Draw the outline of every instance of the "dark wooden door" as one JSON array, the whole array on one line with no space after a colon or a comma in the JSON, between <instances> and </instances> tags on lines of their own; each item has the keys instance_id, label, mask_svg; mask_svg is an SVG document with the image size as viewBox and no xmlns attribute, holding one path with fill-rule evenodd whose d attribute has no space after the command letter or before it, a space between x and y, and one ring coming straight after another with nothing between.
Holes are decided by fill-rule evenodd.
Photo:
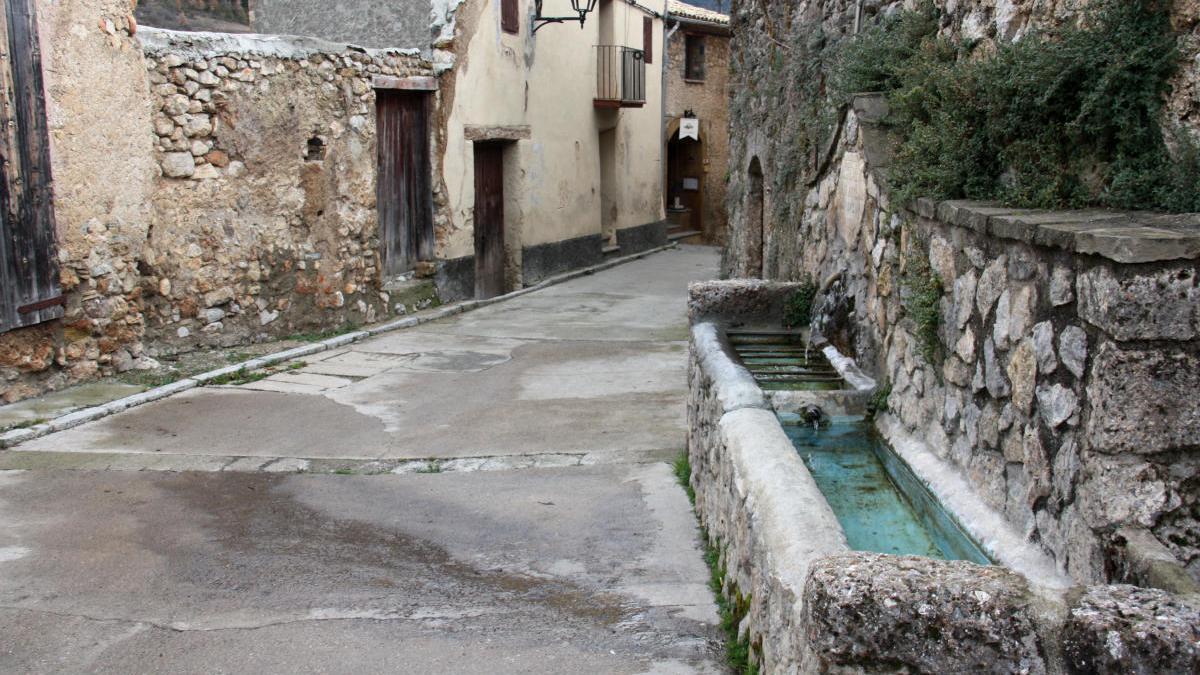
<instances>
[{"instance_id":1,"label":"dark wooden door","mask_svg":"<svg viewBox=\"0 0 1200 675\"><path fill-rule=\"evenodd\" d=\"M32 10L32 0L6 0L4 12L0 12L0 45L5 58L0 59L0 216L0 332L60 317L63 311L57 264L57 240L53 209L48 136L36 20Z\"/></svg>"},{"instance_id":2,"label":"dark wooden door","mask_svg":"<svg viewBox=\"0 0 1200 675\"><path fill-rule=\"evenodd\" d=\"M377 111L378 155L377 198L381 232L381 240L384 274L390 276L410 270L419 261L433 259L434 242L429 141L428 95L424 93L387 90L377 90Z\"/></svg>"},{"instance_id":3,"label":"dark wooden door","mask_svg":"<svg viewBox=\"0 0 1200 675\"><path fill-rule=\"evenodd\" d=\"M488 298L503 294L505 285L504 221L503 212L503 145L499 143L476 143L474 147L475 189L474 217L476 298Z\"/></svg>"}]
</instances>

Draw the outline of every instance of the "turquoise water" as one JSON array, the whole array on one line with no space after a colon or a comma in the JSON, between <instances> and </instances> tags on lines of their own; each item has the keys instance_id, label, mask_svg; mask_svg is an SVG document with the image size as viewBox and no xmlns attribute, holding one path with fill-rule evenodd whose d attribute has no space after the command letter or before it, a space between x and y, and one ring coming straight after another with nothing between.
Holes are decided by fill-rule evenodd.
<instances>
[{"instance_id":1,"label":"turquoise water","mask_svg":"<svg viewBox=\"0 0 1200 675\"><path fill-rule=\"evenodd\" d=\"M794 416L780 415L784 428L837 517L853 550L969 561L984 564L992 564L985 552L965 533L899 457L871 435L865 423L860 420L837 420L831 425L815 430L810 426L798 424Z\"/></svg>"}]
</instances>

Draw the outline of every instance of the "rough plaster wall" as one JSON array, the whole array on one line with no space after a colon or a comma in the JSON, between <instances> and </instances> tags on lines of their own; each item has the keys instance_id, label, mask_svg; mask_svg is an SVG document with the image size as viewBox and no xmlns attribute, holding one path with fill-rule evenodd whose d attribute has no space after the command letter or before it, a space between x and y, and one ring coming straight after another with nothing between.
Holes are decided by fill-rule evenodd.
<instances>
[{"instance_id":1,"label":"rough plaster wall","mask_svg":"<svg viewBox=\"0 0 1200 675\"><path fill-rule=\"evenodd\" d=\"M669 43L666 63L667 93L665 116L669 119L679 117L687 110L691 110L701 119L706 164L703 189L705 201L703 219L705 234L709 241L715 244L723 244L726 238L727 222L726 197L729 161L729 78L730 38L711 34L706 36L706 78L703 83L687 82L683 79L685 58L685 29L681 28L672 35Z\"/></svg>"},{"instance_id":2,"label":"rough plaster wall","mask_svg":"<svg viewBox=\"0 0 1200 675\"><path fill-rule=\"evenodd\" d=\"M1119 564L1122 524L1146 528L1200 579L1200 528L1197 524L1200 472L1192 420L1198 416L1188 372L1198 368L1196 334L1162 333L1148 308L1154 296L1186 308L1195 291L1195 264L1119 266L1111 273L1091 259L967 233L946 223L889 212L886 193L872 175L863 126L853 112L843 121L832 161L815 175L791 150L801 121L789 100L788 67L771 66L777 53L768 34L791 40L781 32L823 16L825 36L853 29L853 2L801 2L790 15L775 1L771 22L763 21L759 3L741 2L734 6L735 28L730 184L731 238L725 265L737 276L746 272L748 165L756 156L763 164L767 194L766 275L792 281L808 275L825 284L851 308L843 345L894 385L891 406L906 426L956 461L985 498L1081 581L1109 581ZM928 258L945 283L940 340L945 360L926 364L901 305L901 275L909 249ZM1074 3L1022 3L957 2L947 30L970 36L1018 36L1038 22L1067 20ZM1195 101L1177 90L1170 103L1179 120L1192 125ZM1195 29L1195 2L1176 4L1177 19ZM1190 58L1180 79L1193 91L1196 70ZM1122 310L1132 316L1127 327L1102 314ZM1183 309L1166 324L1194 326ZM1080 300L1084 288L1092 289L1092 300Z\"/></svg>"},{"instance_id":3,"label":"rough plaster wall","mask_svg":"<svg viewBox=\"0 0 1200 675\"><path fill-rule=\"evenodd\" d=\"M72 2L39 2L37 8L49 123L62 286L69 300L63 320L0 335L0 401L13 400L88 377L109 366L119 345L127 345L139 356L142 319L136 307L139 294L135 261L150 222L148 198L157 169L151 155L146 77L139 48L130 34L132 9L128 0L79 0Z\"/></svg>"},{"instance_id":4,"label":"rough plaster wall","mask_svg":"<svg viewBox=\"0 0 1200 675\"><path fill-rule=\"evenodd\" d=\"M430 24L432 4L429 0L404 0L399 2L384 0L339 0L332 2L325 0L251 0L251 24L257 33L310 36L327 40L377 48L429 48L432 41Z\"/></svg>"}]
</instances>

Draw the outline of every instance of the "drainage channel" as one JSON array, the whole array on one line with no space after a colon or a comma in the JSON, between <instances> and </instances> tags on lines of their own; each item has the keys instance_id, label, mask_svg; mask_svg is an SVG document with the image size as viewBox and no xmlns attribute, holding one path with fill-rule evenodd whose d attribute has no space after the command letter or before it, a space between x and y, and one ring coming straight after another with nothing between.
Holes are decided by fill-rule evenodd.
<instances>
[{"instance_id":1,"label":"drainage channel","mask_svg":"<svg viewBox=\"0 0 1200 675\"><path fill-rule=\"evenodd\" d=\"M869 425L862 415L830 418L822 411L824 394L817 394L815 405L810 403L799 413L778 413L780 423L825 497L846 534L848 544L854 550L993 564L991 559L893 450L870 431ZM820 350L810 347L802 333L785 331L727 331L726 336L737 357L764 390L824 392L852 390Z\"/></svg>"},{"instance_id":2,"label":"drainage channel","mask_svg":"<svg viewBox=\"0 0 1200 675\"><path fill-rule=\"evenodd\" d=\"M728 331L726 335L741 363L751 374L762 389L780 391L832 391L846 388L846 382L825 357L820 349L810 347L801 333L784 331Z\"/></svg>"},{"instance_id":3,"label":"drainage channel","mask_svg":"<svg viewBox=\"0 0 1200 675\"><path fill-rule=\"evenodd\" d=\"M868 423L861 417L832 418L824 425L814 425L800 415L779 413L780 422L841 524L851 549L900 555L914 555L947 560L965 560L986 565L994 562L965 531L903 461L870 431Z\"/></svg>"}]
</instances>

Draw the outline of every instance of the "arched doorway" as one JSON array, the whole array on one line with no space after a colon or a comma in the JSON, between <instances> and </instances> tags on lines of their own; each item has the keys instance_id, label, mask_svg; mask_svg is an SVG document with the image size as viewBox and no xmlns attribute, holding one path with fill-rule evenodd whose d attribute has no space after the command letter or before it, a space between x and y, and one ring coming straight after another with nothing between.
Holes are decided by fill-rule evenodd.
<instances>
[{"instance_id":1,"label":"arched doorway","mask_svg":"<svg viewBox=\"0 0 1200 675\"><path fill-rule=\"evenodd\" d=\"M763 278L765 241L764 232L764 221L765 199L762 166L757 156L751 160L748 173L748 189L745 213L745 269L748 277Z\"/></svg>"},{"instance_id":2,"label":"arched doorway","mask_svg":"<svg viewBox=\"0 0 1200 675\"><path fill-rule=\"evenodd\" d=\"M705 232L704 213L704 148L701 140L689 138L681 139L676 131L671 137L667 145L667 211L684 231Z\"/></svg>"}]
</instances>

